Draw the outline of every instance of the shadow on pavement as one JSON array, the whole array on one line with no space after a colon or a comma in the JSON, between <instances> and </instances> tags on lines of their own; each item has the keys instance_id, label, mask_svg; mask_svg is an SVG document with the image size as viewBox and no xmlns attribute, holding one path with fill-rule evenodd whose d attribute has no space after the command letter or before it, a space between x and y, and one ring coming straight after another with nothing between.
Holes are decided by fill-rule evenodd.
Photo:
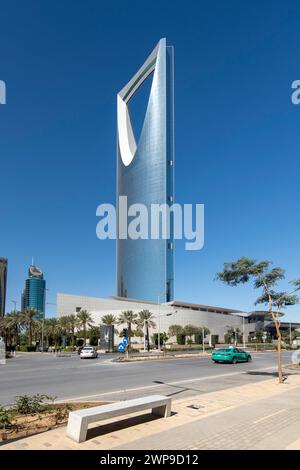
<instances>
[{"instance_id":1,"label":"shadow on pavement","mask_svg":"<svg viewBox=\"0 0 300 470\"><path fill-rule=\"evenodd\" d=\"M135 416L111 423L96 425L95 427L88 429L87 440L95 439L95 443L97 444L97 438L107 434L112 433L116 431L126 429L137 425L146 423L161 419L161 417L152 415L152 413L149 413ZM113 435L112 434L111 438L116 439L116 446L117 444L118 437ZM178 413L172 412L171 416L175 415ZM137 431L137 429L134 430Z\"/></svg>"},{"instance_id":2,"label":"shadow on pavement","mask_svg":"<svg viewBox=\"0 0 300 470\"><path fill-rule=\"evenodd\" d=\"M198 389L187 387L183 387L179 385L168 384L168 383L161 381L154 381L155 385L156 384L164 385L169 387L176 388L177 390L176 392L165 394L167 396L173 396L178 394L183 393L187 391L194 391L199 393L204 393L204 391L200 389Z\"/></svg>"}]
</instances>

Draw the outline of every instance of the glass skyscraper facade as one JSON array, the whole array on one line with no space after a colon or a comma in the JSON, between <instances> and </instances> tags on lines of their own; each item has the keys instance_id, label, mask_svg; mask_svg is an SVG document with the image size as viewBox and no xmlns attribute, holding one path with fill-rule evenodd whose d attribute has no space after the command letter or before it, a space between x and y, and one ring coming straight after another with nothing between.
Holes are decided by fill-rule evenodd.
<instances>
[{"instance_id":1,"label":"glass skyscraper facade","mask_svg":"<svg viewBox=\"0 0 300 470\"><path fill-rule=\"evenodd\" d=\"M0 317L5 315L6 296L7 276L7 266L8 262L6 258L0 258Z\"/></svg>"},{"instance_id":2,"label":"glass skyscraper facade","mask_svg":"<svg viewBox=\"0 0 300 470\"><path fill-rule=\"evenodd\" d=\"M22 295L22 299L21 303L23 312L27 308L31 308L36 310L38 319L43 319L45 312L45 300L46 282L43 277L43 273L40 269L35 266L31 265L28 271L28 277L25 282L25 286Z\"/></svg>"},{"instance_id":3,"label":"glass skyscraper facade","mask_svg":"<svg viewBox=\"0 0 300 470\"><path fill-rule=\"evenodd\" d=\"M148 209L148 215L152 204L165 204L169 206L173 205L173 172L174 168L173 127L173 47L166 44L166 38L162 38L143 65L122 90L118 94L118 131L117 154L117 196L118 214L120 210L118 203L120 196L127 196L128 207L134 204L144 204ZM174 247L173 238L173 225L171 219L169 239L145 239L124 239L117 236L117 296L156 302L164 302L173 300L174 283L173 252ZM140 136L136 139L131 121L128 104L136 92L146 79L152 79L150 94Z\"/></svg>"}]
</instances>

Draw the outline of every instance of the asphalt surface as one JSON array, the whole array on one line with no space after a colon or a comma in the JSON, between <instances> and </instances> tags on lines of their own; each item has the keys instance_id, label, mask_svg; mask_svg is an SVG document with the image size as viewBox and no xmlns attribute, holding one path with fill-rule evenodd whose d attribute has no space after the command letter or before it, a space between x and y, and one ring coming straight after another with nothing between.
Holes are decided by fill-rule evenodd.
<instances>
[{"instance_id":1,"label":"asphalt surface","mask_svg":"<svg viewBox=\"0 0 300 470\"><path fill-rule=\"evenodd\" d=\"M19 354L16 358L8 359L6 365L0 365L0 405L12 404L16 395L32 395L37 393L50 395L55 397L59 400L90 401L114 401L152 394L160 393L179 398L190 396L267 379L276 374L277 353L267 352L265 353L253 353L253 361L249 363L227 364L215 364L209 358L196 357L125 363L116 363L111 361L111 356L103 355L96 359L89 359L81 360L78 356L66 357L56 357L51 355L39 353L29 354ZM283 353L283 364L291 363L291 353Z\"/></svg>"}]
</instances>

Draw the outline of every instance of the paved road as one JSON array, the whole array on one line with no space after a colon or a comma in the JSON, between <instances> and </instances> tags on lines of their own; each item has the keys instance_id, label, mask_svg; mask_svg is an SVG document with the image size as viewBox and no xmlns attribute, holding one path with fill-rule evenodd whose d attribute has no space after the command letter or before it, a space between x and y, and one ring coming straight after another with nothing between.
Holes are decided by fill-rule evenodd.
<instances>
[{"instance_id":1,"label":"paved road","mask_svg":"<svg viewBox=\"0 0 300 470\"><path fill-rule=\"evenodd\" d=\"M97 400L118 400L155 393L161 393L180 398L222 389L245 383L262 380L270 377L276 370L276 353L253 353L253 363L227 364L215 364L208 358L186 358L143 362L125 363L113 363L107 355L94 360L80 360L78 356L68 357L57 357L46 354L37 353L20 355L13 359L8 360L6 365L0 365L0 405L13 403L15 395L40 393L55 396L59 399ZM291 363L291 353L284 353L284 363Z\"/></svg>"}]
</instances>

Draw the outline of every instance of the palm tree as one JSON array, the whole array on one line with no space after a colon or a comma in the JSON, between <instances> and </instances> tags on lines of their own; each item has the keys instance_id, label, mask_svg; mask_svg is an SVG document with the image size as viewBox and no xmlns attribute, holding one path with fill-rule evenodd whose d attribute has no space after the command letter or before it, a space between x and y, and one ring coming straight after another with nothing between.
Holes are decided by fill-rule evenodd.
<instances>
[{"instance_id":1,"label":"palm tree","mask_svg":"<svg viewBox=\"0 0 300 470\"><path fill-rule=\"evenodd\" d=\"M101 318L101 322L106 325L114 325L118 320L116 316L112 314L106 314Z\"/></svg>"},{"instance_id":2,"label":"palm tree","mask_svg":"<svg viewBox=\"0 0 300 470\"><path fill-rule=\"evenodd\" d=\"M14 311L4 316L5 320L7 329L8 329L9 343L12 347L13 344L15 346L18 342L18 336L20 332L20 328L21 322L20 312Z\"/></svg>"},{"instance_id":3,"label":"palm tree","mask_svg":"<svg viewBox=\"0 0 300 470\"><path fill-rule=\"evenodd\" d=\"M60 316L58 320L58 324L61 329L62 334L65 336L68 334L69 327L69 323L68 316Z\"/></svg>"},{"instance_id":4,"label":"palm tree","mask_svg":"<svg viewBox=\"0 0 300 470\"><path fill-rule=\"evenodd\" d=\"M55 347L56 346L60 346L60 340L62 332L61 326L59 322L56 318L46 318L44 324L44 334L46 338L47 343L49 346L49 340L50 338L54 340Z\"/></svg>"},{"instance_id":5,"label":"palm tree","mask_svg":"<svg viewBox=\"0 0 300 470\"><path fill-rule=\"evenodd\" d=\"M101 319L101 323L105 325L112 326L119 322L117 316L111 314L105 314ZM114 335L117 335L118 333L118 331L116 327L114 326L113 332L114 330Z\"/></svg>"},{"instance_id":6,"label":"palm tree","mask_svg":"<svg viewBox=\"0 0 300 470\"><path fill-rule=\"evenodd\" d=\"M5 341L6 347L16 345L18 341L18 335L20 331L20 316L19 312L14 311L7 314L3 317L0 318L0 336L4 337Z\"/></svg>"},{"instance_id":7,"label":"palm tree","mask_svg":"<svg viewBox=\"0 0 300 470\"><path fill-rule=\"evenodd\" d=\"M24 311L20 313L21 324L25 326L27 330L28 338L28 346L32 346L32 337L34 329L34 328L39 326L40 322L37 318L38 313L36 309L28 307Z\"/></svg>"},{"instance_id":8,"label":"palm tree","mask_svg":"<svg viewBox=\"0 0 300 470\"><path fill-rule=\"evenodd\" d=\"M76 316L78 320L78 326L82 327L83 328L84 344L85 346L86 344L86 339L87 327L90 327L94 322L90 314L87 310L80 310L80 312L78 312Z\"/></svg>"},{"instance_id":9,"label":"palm tree","mask_svg":"<svg viewBox=\"0 0 300 470\"><path fill-rule=\"evenodd\" d=\"M75 331L78 326L78 318L73 314L69 315L68 316L68 320L69 332L71 336L71 343L72 347L74 347L74 343Z\"/></svg>"},{"instance_id":10,"label":"palm tree","mask_svg":"<svg viewBox=\"0 0 300 470\"><path fill-rule=\"evenodd\" d=\"M136 323L137 316L138 315L131 310L127 310L129 311L123 311L120 316L119 314L118 323L121 324L127 324L128 330L128 349L130 349L131 345L132 328L132 324Z\"/></svg>"},{"instance_id":11,"label":"palm tree","mask_svg":"<svg viewBox=\"0 0 300 470\"><path fill-rule=\"evenodd\" d=\"M48 318L44 320L44 334L46 339L46 343L48 347L49 345L49 340L50 338L54 340L54 343L57 343L60 337L60 327L56 318Z\"/></svg>"},{"instance_id":12,"label":"palm tree","mask_svg":"<svg viewBox=\"0 0 300 470\"><path fill-rule=\"evenodd\" d=\"M153 329L157 326L156 325L152 318L155 316L150 311L146 309L139 312L138 313L139 317L136 321L136 323L139 329L141 329L141 330L145 328L145 338L147 346L147 349L149 352L150 348L149 327Z\"/></svg>"}]
</instances>

